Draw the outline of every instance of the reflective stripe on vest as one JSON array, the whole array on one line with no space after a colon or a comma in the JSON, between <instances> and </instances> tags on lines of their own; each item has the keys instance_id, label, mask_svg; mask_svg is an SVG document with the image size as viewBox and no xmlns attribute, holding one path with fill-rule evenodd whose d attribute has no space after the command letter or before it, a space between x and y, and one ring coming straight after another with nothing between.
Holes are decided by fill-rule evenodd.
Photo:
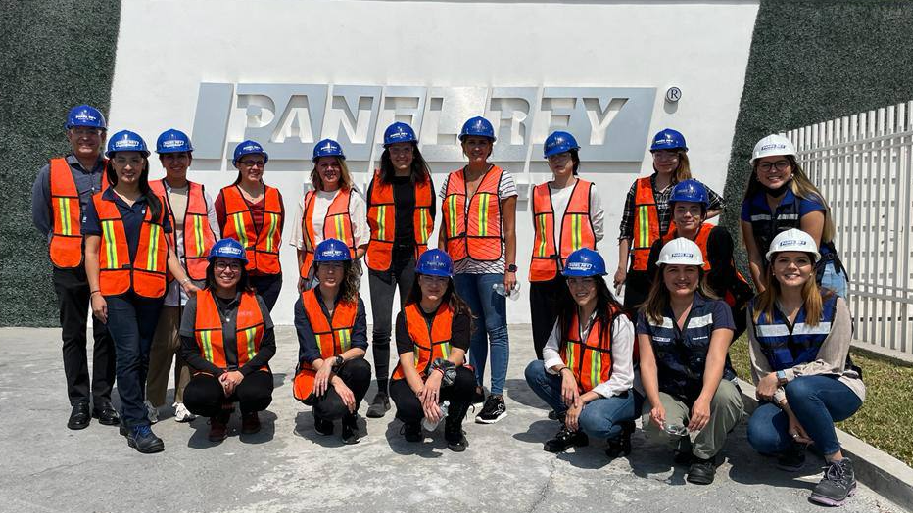
<instances>
[{"instance_id":1,"label":"reflective stripe on vest","mask_svg":"<svg viewBox=\"0 0 913 513\"><path fill-rule=\"evenodd\" d=\"M184 215L183 230L183 255L184 265L189 277L195 280L204 280L209 263L207 258L210 249L215 244L216 238L209 222L208 209L205 199L204 185L188 181L187 207ZM150 188L165 199L169 214L172 227L177 226L163 178L149 182ZM174 231L170 235L172 246L177 252L177 246L174 242Z\"/></svg>"},{"instance_id":2,"label":"reflective stripe on vest","mask_svg":"<svg viewBox=\"0 0 913 513\"><path fill-rule=\"evenodd\" d=\"M503 171L499 166L493 165L482 178L476 191L469 200L467 211L466 200L468 195L464 174L464 169L456 170L449 175L443 208L443 225L445 232L447 253L456 261L468 257L478 261L496 261L501 258L503 249L502 238L502 225L499 192Z\"/></svg>"},{"instance_id":3,"label":"reflective stripe on vest","mask_svg":"<svg viewBox=\"0 0 913 513\"><path fill-rule=\"evenodd\" d=\"M595 320L588 334L586 341L581 341L578 313L574 313L568 324L568 328L562 343L563 347L559 352L565 365L572 370L578 385L580 393L586 393L610 378L612 369L612 325L616 317L623 312L610 305L609 320L609 325L603 328L600 321ZM600 331L604 332L603 337L599 337Z\"/></svg>"},{"instance_id":4,"label":"reflective stripe on vest","mask_svg":"<svg viewBox=\"0 0 913 513\"><path fill-rule=\"evenodd\" d=\"M222 322L215 299L210 291L207 289L196 292L197 305L194 329L195 338L201 354L205 359L221 369L228 369L228 363L225 354ZM241 368L258 353L265 332L263 315L255 294L251 292L243 292L238 306L236 324L236 342L237 368ZM262 370L269 369L265 365Z\"/></svg>"},{"instance_id":5,"label":"reflective stripe on vest","mask_svg":"<svg viewBox=\"0 0 913 513\"><path fill-rule=\"evenodd\" d=\"M806 324L806 310L804 305L799 309L793 324L778 308L774 308L773 316L768 316L767 312L762 312L754 326L755 336L763 353L774 371L788 369L800 364L807 363L815 360L820 349L830 332L836 315L837 296L833 295L824 300L821 320L815 325ZM749 311L754 311L754 300Z\"/></svg>"},{"instance_id":6,"label":"reflective stripe on vest","mask_svg":"<svg viewBox=\"0 0 913 513\"><path fill-rule=\"evenodd\" d=\"M560 259L555 248L554 231L554 212L551 199L551 190L548 183L537 185L533 192L533 214L535 234L529 276L530 282L547 281L553 279L563 266L564 260L573 252L581 248L596 249L595 233L590 215L590 202L592 183L584 180L578 179L574 186L561 222L560 237Z\"/></svg>"},{"instance_id":7,"label":"reflective stripe on vest","mask_svg":"<svg viewBox=\"0 0 913 513\"><path fill-rule=\"evenodd\" d=\"M164 200L159 196L163 210L158 219L153 220L151 210L147 205L141 227L136 253L132 262L130 262L128 246L121 215L115 202L104 200L101 193L96 193L92 199L101 224L102 233L99 251L100 291L103 296L112 296L122 294L131 290L137 295L148 298L159 298L165 295L166 285L168 242L162 225L164 218Z\"/></svg>"},{"instance_id":8,"label":"reflective stripe on vest","mask_svg":"<svg viewBox=\"0 0 913 513\"><path fill-rule=\"evenodd\" d=\"M660 238L660 228L658 214L652 186L649 176L636 180L636 188L634 209L635 213L633 227L634 235L633 244L631 250L633 257L632 269L642 271L647 269L650 248L654 241Z\"/></svg>"},{"instance_id":9,"label":"reflective stripe on vest","mask_svg":"<svg viewBox=\"0 0 913 513\"><path fill-rule=\"evenodd\" d=\"M343 242L349 247L352 258L354 258L356 249L354 239L353 224L350 215L352 188L339 191L332 201L325 214L323 226L323 240L334 238ZM316 195L315 191L308 191L304 199L304 214L302 220L302 236L304 243L302 250L302 263L299 270L300 276L309 277L313 261L313 252L317 244L314 237L313 216Z\"/></svg>"},{"instance_id":10,"label":"reflective stripe on vest","mask_svg":"<svg viewBox=\"0 0 913 513\"><path fill-rule=\"evenodd\" d=\"M695 238L692 239L699 248L701 252L703 260L703 268L706 272L711 268L707 250L707 243L709 235L714 227L715 226L708 223L702 223ZM662 243L664 245L675 238L679 236L677 228L673 220L672 221L666 234L661 237Z\"/></svg>"},{"instance_id":11,"label":"reflective stripe on vest","mask_svg":"<svg viewBox=\"0 0 913 513\"><path fill-rule=\"evenodd\" d=\"M452 328L454 316L454 309L449 303L443 304L438 308L430 328L418 305L413 302L404 307L406 324L409 337L413 344L413 360L415 369L424 381L432 362L438 358L449 359L452 349ZM392 379L404 379L405 375L401 360L395 368Z\"/></svg>"},{"instance_id":12,"label":"reflective stripe on vest","mask_svg":"<svg viewBox=\"0 0 913 513\"><path fill-rule=\"evenodd\" d=\"M237 185L232 185L221 189L220 194L223 198L226 218L225 225L221 227L223 238L235 238L245 247L248 260L247 268L248 272L257 271L263 274L277 274L281 272L279 256L283 215L281 197L277 189L264 185L264 215L262 225L258 231L253 220L253 216Z\"/></svg>"},{"instance_id":13,"label":"reflective stripe on vest","mask_svg":"<svg viewBox=\"0 0 913 513\"><path fill-rule=\"evenodd\" d=\"M367 219L371 234L365 259L368 268L382 272L389 269L392 261L393 244L395 236L395 213L396 205L393 185L381 180L380 171L376 170L369 188ZM433 219L431 215L432 192L430 176L426 176L426 181L413 184L415 201L413 216L413 229L416 260L427 248L427 242L433 230Z\"/></svg>"},{"instance_id":14,"label":"reflective stripe on vest","mask_svg":"<svg viewBox=\"0 0 913 513\"><path fill-rule=\"evenodd\" d=\"M320 353L320 358L324 360L343 353L352 348L351 337L358 310L358 300L350 302L339 301L336 305L332 316L332 320L328 319L322 308L315 288L302 293L302 303L314 335L314 341ZM303 401L309 398L313 390L315 370L308 362L302 362L294 380L293 393L297 399Z\"/></svg>"},{"instance_id":15,"label":"reflective stripe on vest","mask_svg":"<svg viewBox=\"0 0 913 513\"><path fill-rule=\"evenodd\" d=\"M82 238L80 226L80 218L79 197L70 166L66 160L57 158L50 161L50 204L53 221L52 233L49 248L49 255L53 264L60 268L71 268L78 267L82 262ZM106 182L103 175L102 182Z\"/></svg>"}]
</instances>

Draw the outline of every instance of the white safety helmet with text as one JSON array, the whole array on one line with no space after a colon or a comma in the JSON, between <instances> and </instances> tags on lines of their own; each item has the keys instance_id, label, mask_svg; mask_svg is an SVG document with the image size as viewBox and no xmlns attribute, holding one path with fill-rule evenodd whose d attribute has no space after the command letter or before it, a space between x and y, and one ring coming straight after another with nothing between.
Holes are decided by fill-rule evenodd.
<instances>
[{"instance_id":1,"label":"white safety helmet with text","mask_svg":"<svg viewBox=\"0 0 913 513\"><path fill-rule=\"evenodd\" d=\"M814 239L807 233L799 229L792 228L779 233L773 240L769 250L766 255L767 261L772 261L776 253L785 252L800 252L810 254L813 258L813 262L817 262L820 258L817 245Z\"/></svg>"},{"instance_id":2,"label":"white safety helmet with text","mask_svg":"<svg viewBox=\"0 0 913 513\"><path fill-rule=\"evenodd\" d=\"M781 135L773 134L759 140L753 150L751 158L749 162L753 165L756 160L766 157L775 156L789 156L796 157L796 151L792 142L787 138Z\"/></svg>"},{"instance_id":3,"label":"white safety helmet with text","mask_svg":"<svg viewBox=\"0 0 913 513\"><path fill-rule=\"evenodd\" d=\"M703 266L703 257L700 249L694 241L682 237L671 240L662 247L657 262L659 264L676 265L688 265Z\"/></svg>"}]
</instances>

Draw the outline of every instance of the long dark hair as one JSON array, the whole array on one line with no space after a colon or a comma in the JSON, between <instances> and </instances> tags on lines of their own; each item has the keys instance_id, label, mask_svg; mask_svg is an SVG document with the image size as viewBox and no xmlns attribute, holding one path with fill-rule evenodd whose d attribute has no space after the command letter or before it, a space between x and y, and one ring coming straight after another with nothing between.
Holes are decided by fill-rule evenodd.
<instances>
[{"instance_id":1,"label":"long dark hair","mask_svg":"<svg viewBox=\"0 0 913 513\"><path fill-rule=\"evenodd\" d=\"M409 177L411 183L424 183L430 175L430 170L426 162L422 156L416 144L411 142L413 160L410 166L410 173ZM385 148L381 156L380 163L381 179L386 183L392 183L393 178L397 175L391 159L388 148Z\"/></svg>"},{"instance_id":2,"label":"long dark hair","mask_svg":"<svg viewBox=\"0 0 913 513\"><path fill-rule=\"evenodd\" d=\"M448 286L442 298L441 304L449 303L454 310L454 315L465 313L471 317L473 316L471 310L468 305L456 292L453 277L448 280ZM422 292L419 283L420 274L416 273L405 304L420 304L422 297Z\"/></svg>"},{"instance_id":3,"label":"long dark hair","mask_svg":"<svg viewBox=\"0 0 913 513\"><path fill-rule=\"evenodd\" d=\"M163 205L159 198L151 189L148 182L149 166L148 156L143 157L144 165L139 180L139 188L142 198L144 198L151 212L152 219L159 221L163 213ZM117 174L113 164L113 157L107 161L105 170L108 183L112 188L116 186L118 182Z\"/></svg>"},{"instance_id":4,"label":"long dark hair","mask_svg":"<svg viewBox=\"0 0 913 513\"><path fill-rule=\"evenodd\" d=\"M361 279L361 274L360 267L356 267L352 260L344 260L343 265L344 279L342 280L340 288L337 294L341 301L357 303L358 299ZM314 261L314 276L316 276L316 271L322 263Z\"/></svg>"},{"instance_id":5,"label":"long dark hair","mask_svg":"<svg viewBox=\"0 0 913 513\"><path fill-rule=\"evenodd\" d=\"M239 280L236 286L236 291L247 292L257 292L250 284L249 276L247 271L246 266L242 265ZM215 262L213 261L207 266L205 282L205 288L213 292L218 289L215 279Z\"/></svg>"},{"instance_id":6,"label":"long dark hair","mask_svg":"<svg viewBox=\"0 0 913 513\"><path fill-rule=\"evenodd\" d=\"M611 330L614 319L618 314L613 315L612 311L623 313L624 309L611 292L602 276L593 276L596 282L597 290L596 321L599 321L599 330L598 334L599 340L603 340L606 335L606 330ZM557 301L561 305L558 315L558 324L561 336L560 347L562 351L566 344L566 334L574 317L578 312L578 305L571 295L566 284L562 289L561 297ZM587 323L586 319L579 319L579 323Z\"/></svg>"}]
</instances>

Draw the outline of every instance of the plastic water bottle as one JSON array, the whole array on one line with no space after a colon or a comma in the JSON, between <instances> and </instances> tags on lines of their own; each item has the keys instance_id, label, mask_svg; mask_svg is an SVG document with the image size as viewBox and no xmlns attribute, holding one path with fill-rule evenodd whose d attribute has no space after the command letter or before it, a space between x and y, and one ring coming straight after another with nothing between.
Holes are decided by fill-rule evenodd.
<instances>
[{"instance_id":1,"label":"plastic water bottle","mask_svg":"<svg viewBox=\"0 0 913 513\"><path fill-rule=\"evenodd\" d=\"M440 420L436 422L431 422L426 416L422 421L422 426L425 430L430 432L435 430L438 426L440 424ZM441 419L447 418L450 402L451 401L447 400L440 404L440 408L442 412Z\"/></svg>"},{"instance_id":2,"label":"plastic water bottle","mask_svg":"<svg viewBox=\"0 0 913 513\"><path fill-rule=\"evenodd\" d=\"M497 283L493 284L493 290L497 293L510 299L516 301L519 297L520 284L517 282L508 294L505 289L503 283Z\"/></svg>"}]
</instances>

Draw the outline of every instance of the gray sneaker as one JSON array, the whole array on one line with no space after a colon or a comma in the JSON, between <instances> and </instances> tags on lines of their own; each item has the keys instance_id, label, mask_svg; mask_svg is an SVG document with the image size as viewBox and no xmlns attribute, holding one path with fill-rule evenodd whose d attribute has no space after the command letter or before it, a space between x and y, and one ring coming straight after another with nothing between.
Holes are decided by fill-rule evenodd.
<instances>
[{"instance_id":1,"label":"gray sneaker","mask_svg":"<svg viewBox=\"0 0 913 513\"><path fill-rule=\"evenodd\" d=\"M147 412L147 418L150 424L156 424L159 420L159 415L158 408L152 404L149 400L145 400L144 402Z\"/></svg>"},{"instance_id":2,"label":"gray sneaker","mask_svg":"<svg viewBox=\"0 0 913 513\"><path fill-rule=\"evenodd\" d=\"M813 490L810 499L811 501L830 506L839 506L843 504L847 498L855 494L856 488L856 482L852 462L849 458L845 457L843 459L829 464L824 473L824 477Z\"/></svg>"}]
</instances>

